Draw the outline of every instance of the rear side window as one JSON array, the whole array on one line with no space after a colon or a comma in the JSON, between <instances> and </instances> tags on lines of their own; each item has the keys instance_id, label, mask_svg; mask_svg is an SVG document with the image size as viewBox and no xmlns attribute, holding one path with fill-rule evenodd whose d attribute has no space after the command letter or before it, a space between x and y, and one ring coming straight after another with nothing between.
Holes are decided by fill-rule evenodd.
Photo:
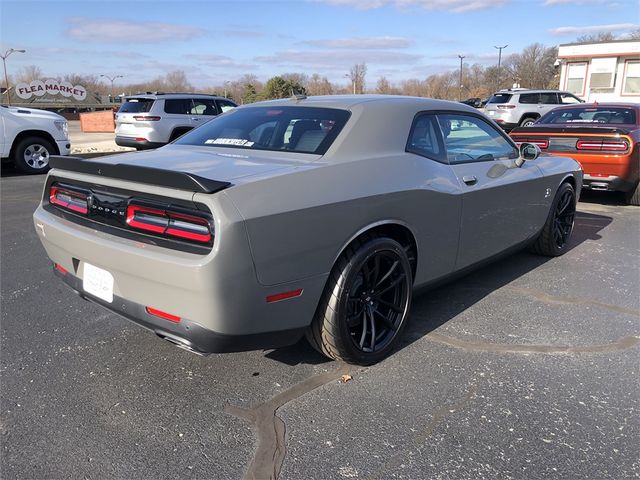
<instances>
[{"instance_id":1,"label":"rear side window","mask_svg":"<svg viewBox=\"0 0 640 480\"><path fill-rule=\"evenodd\" d=\"M540 101L540 95L535 93L524 93L519 95L519 103L522 104L538 104Z\"/></svg>"},{"instance_id":2,"label":"rear side window","mask_svg":"<svg viewBox=\"0 0 640 480\"><path fill-rule=\"evenodd\" d=\"M118 113L140 113L149 112L154 104L155 100L151 99L142 99L130 98L123 104L121 106Z\"/></svg>"},{"instance_id":3,"label":"rear side window","mask_svg":"<svg viewBox=\"0 0 640 480\"><path fill-rule=\"evenodd\" d=\"M556 93L554 92L547 92L545 93L541 93L540 96L540 102L543 104L558 104L558 98Z\"/></svg>"},{"instance_id":4,"label":"rear side window","mask_svg":"<svg viewBox=\"0 0 640 480\"><path fill-rule=\"evenodd\" d=\"M439 161L446 161L446 156L441 138L439 134L439 127L435 115L431 114L422 114L416 118L412 126L406 149L409 152Z\"/></svg>"},{"instance_id":5,"label":"rear side window","mask_svg":"<svg viewBox=\"0 0 640 480\"><path fill-rule=\"evenodd\" d=\"M490 104L500 104L507 103L511 100L512 96L512 94L501 93L497 93L492 96L487 103Z\"/></svg>"},{"instance_id":6,"label":"rear side window","mask_svg":"<svg viewBox=\"0 0 640 480\"><path fill-rule=\"evenodd\" d=\"M164 109L165 113L172 114L181 114L185 115L190 113L192 107L192 103L190 99L165 99L164 105Z\"/></svg>"},{"instance_id":7,"label":"rear side window","mask_svg":"<svg viewBox=\"0 0 640 480\"><path fill-rule=\"evenodd\" d=\"M219 113L216 106L214 99L193 99L192 104L190 110L190 114L195 115L201 115L214 116Z\"/></svg>"},{"instance_id":8,"label":"rear side window","mask_svg":"<svg viewBox=\"0 0 640 480\"><path fill-rule=\"evenodd\" d=\"M182 136L175 144L247 149L285 151L303 153L324 154L345 125L350 115L348 111L339 109L308 107L249 107L231 111L226 115L215 118L201 127Z\"/></svg>"}]
</instances>

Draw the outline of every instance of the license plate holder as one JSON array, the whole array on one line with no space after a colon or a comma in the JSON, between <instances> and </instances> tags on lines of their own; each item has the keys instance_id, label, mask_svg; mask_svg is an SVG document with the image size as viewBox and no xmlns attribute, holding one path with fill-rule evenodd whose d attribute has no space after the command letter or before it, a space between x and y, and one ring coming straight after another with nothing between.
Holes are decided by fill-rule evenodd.
<instances>
[{"instance_id":1,"label":"license plate holder","mask_svg":"<svg viewBox=\"0 0 640 480\"><path fill-rule=\"evenodd\" d=\"M110 272L85 262L84 264L83 285L83 290L88 293L96 297L109 303L113 303L113 293L114 277Z\"/></svg>"}]
</instances>

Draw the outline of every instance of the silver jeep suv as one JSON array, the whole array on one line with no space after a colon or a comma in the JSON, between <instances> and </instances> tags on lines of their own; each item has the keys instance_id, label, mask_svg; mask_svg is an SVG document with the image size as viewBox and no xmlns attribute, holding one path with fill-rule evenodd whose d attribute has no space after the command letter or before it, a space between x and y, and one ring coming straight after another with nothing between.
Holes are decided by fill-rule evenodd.
<instances>
[{"instance_id":1,"label":"silver jeep suv","mask_svg":"<svg viewBox=\"0 0 640 480\"><path fill-rule=\"evenodd\" d=\"M235 103L223 97L199 94L161 93L156 92L136 95L127 97L116 115L116 136L115 141L117 145L140 149L157 148L174 140L188 131L210 120L220 114L237 106Z\"/></svg>"},{"instance_id":2,"label":"silver jeep suv","mask_svg":"<svg viewBox=\"0 0 640 480\"><path fill-rule=\"evenodd\" d=\"M533 90L519 89L502 90L496 93L490 98L485 106L485 113L505 130L509 131L518 126L525 127L530 125L547 112L561 105L580 103L585 102L568 92L553 90Z\"/></svg>"}]
</instances>

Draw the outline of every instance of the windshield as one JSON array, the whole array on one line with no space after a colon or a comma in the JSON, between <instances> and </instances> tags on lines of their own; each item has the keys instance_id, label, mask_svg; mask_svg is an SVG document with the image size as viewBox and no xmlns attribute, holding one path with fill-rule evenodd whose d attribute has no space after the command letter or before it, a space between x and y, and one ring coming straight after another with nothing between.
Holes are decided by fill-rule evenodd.
<instances>
[{"instance_id":1,"label":"windshield","mask_svg":"<svg viewBox=\"0 0 640 480\"><path fill-rule=\"evenodd\" d=\"M553 110L537 121L537 124L599 124L636 124L636 114L635 110L631 108L615 107L589 107L581 106L573 108Z\"/></svg>"},{"instance_id":2,"label":"windshield","mask_svg":"<svg viewBox=\"0 0 640 480\"><path fill-rule=\"evenodd\" d=\"M329 108L267 106L242 108L231 111L182 136L175 144L266 150L279 150L303 153L324 154L344 126L350 115L349 111Z\"/></svg>"}]
</instances>

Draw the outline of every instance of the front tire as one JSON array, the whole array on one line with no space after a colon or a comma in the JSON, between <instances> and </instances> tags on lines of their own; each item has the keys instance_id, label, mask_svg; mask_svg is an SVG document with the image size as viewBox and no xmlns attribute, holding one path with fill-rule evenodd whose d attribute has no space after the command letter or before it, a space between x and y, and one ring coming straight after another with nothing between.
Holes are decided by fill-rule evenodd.
<instances>
[{"instance_id":1,"label":"front tire","mask_svg":"<svg viewBox=\"0 0 640 480\"><path fill-rule=\"evenodd\" d=\"M27 137L23 139L16 145L13 157L14 165L21 171L26 174L38 174L47 172L49 169L49 158L51 154L56 154L57 151L51 142L41 137Z\"/></svg>"},{"instance_id":2,"label":"front tire","mask_svg":"<svg viewBox=\"0 0 640 480\"><path fill-rule=\"evenodd\" d=\"M573 230L576 208L576 198L575 191L572 185L565 182L559 188L551 205L550 211L544 226L540 234L536 240L532 248L536 254L553 257L561 255L566 252L571 234Z\"/></svg>"},{"instance_id":3,"label":"front tire","mask_svg":"<svg viewBox=\"0 0 640 480\"><path fill-rule=\"evenodd\" d=\"M383 359L391 353L405 326L410 309L413 279L411 266L404 248L397 241L384 237L366 236L355 241L339 259L331 272L311 326L306 336L313 347L330 358L360 365L371 365Z\"/></svg>"}]
</instances>

